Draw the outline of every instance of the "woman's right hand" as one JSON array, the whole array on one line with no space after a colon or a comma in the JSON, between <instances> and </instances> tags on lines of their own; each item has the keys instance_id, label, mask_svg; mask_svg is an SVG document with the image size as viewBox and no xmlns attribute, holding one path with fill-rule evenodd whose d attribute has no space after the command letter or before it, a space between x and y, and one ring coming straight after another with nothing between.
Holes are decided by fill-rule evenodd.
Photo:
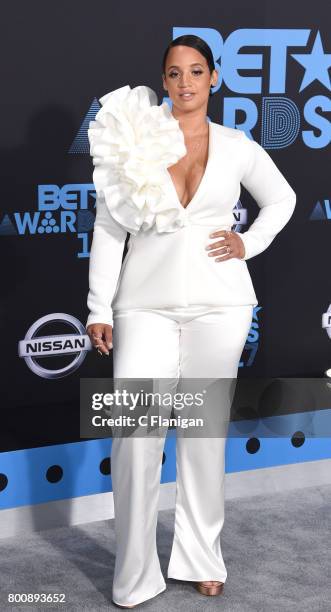
<instances>
[{"instance_id":1,"label":"woman's right hand","mask_svg":"<svg viewBox=\"0 0 331 612\"><path fill-rule=\"evenodd\" d=\"M109 349L113 347L112 340L112 326L108 324L98 323L90 324L86 329L88 335L90 339L92 344L98 351L102 355L109 355Z\"/></svg>"}]
</instances>

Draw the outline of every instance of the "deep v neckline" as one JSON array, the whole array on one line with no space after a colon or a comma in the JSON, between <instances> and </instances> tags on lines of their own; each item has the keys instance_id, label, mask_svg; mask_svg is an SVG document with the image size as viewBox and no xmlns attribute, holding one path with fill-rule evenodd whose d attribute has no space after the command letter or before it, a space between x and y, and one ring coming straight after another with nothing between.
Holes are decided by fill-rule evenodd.
<instances>
[{"instance_id":1,"label":"deep v neckline","mask_svg":"<svg viewBox=\"0 0 331 612\"><path fill-rule=\"evenodd\" d=\"M177 203L183 211L186 211L194 202L197 198L201 190L206 179L206 176L210 165L212 145L212 122L208 120L208 125L209 129L208 134L208 156L206 165L205 170L203 174L196 190L191 199L186 206L183 206L179 198L176 187L173 180L171 175L166 167L166 173L173 191Z\"/></svg>"}]
</instances>

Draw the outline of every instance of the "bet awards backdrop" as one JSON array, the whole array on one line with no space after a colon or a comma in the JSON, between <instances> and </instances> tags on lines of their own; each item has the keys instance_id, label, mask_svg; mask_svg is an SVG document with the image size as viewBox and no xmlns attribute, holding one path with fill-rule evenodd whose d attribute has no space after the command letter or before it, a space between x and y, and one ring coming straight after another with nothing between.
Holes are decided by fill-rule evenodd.
<instances>
[{"instance_id":1,"label":"bet awards backdrop","mask_svg":"<svg viewBox=\"0 0 331 612\"><path fill-rule=\"evenodd\" d=\"M91 348L84 326L87 316L88 268L95 209L95 200L87 128L100 106L98 99L109 91L128 84L132 87L143 84L153 87L162 103L161 59L168 42L180 35L193 32L206 40L211 47L220 77L209 106L210 120L245 130L268 151L297 194L297 207L291 221L265 252L247 261L259 301L240 364L239 376L320 377L331 364L331 289L329 279L331 205L330 200L330 150L331 128L330 71L331 59L330 26L331 9L326 2L216 2L201 3L189 1L161 3L99 1L35 2L8 2L3 8L1 83L2 200L0 221L2 273L1 341L2 379L1 451L5 451L79 441L79 389L80 377L112 377L112 356L102 358ZM252 223L259 209L244 188L234 210L234 229L243 230Z\"/></svg>"}]
</instances>

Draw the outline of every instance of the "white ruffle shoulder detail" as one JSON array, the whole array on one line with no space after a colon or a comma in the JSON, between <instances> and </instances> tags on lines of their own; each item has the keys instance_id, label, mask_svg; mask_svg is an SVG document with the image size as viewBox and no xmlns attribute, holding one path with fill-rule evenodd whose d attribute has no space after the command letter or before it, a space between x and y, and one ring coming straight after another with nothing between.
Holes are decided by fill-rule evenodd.
<instances>
[{"instance_id":1,"label":"white ruffle shoulder detail","mask_svg":"<svg viewBox=\"0 0 331 612\"><path fill-rule=\"evenodd\" d=\"M93 158L94 169L93 178L97 198L103 198L112 217L132 234L137 234L141 228L144 232L155 225L156 232L173 232L184 225L184 210L166 193L167 167L174 164L187 153L183 133L179 126L179 121L173 117L167 102L157 105L157 94L150 88L143 85L137 86L132 89L128 84L108 93L100 98L101 107L94 120L89 123L88 136L90 144L90 154Z\"/></svg>"}]
</instances>

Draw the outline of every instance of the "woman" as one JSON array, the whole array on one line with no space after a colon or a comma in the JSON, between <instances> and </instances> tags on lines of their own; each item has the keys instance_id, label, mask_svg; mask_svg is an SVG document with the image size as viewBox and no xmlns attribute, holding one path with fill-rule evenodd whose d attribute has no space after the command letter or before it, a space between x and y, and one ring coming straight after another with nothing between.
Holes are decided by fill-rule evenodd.
<instances>
[{"instance_id":1,"label":"woman","mask_svg":"<svg viewBox=\"0 0 331 612\"><path fill-rule=\"evenodd\" d=\"M188 34L169 43L163 58L163 87L172 101L172 112L165 102L158 107L155 93L146 86L119 88L100 99L102 107L88 130L95 167L93 178L97 194L96 215L90 259L87 332L100 355L107 355L113 346L114 378L236 378L240 359L251 324L253 309L257 302L246 260L265 250L292 215L296 200L295 193L265 150L240 130L229 128L207 120L208 99L218 78L210 48L201 38ZM112 478L115 510L116 558L112 600L120 607L132 607L161 593L167 588L160 567L156 546L157 510L164 438L130 437L113 437L112 450ZM224 519L224 461L225 437L189 438L177 436L177 471L175 527L168 577L193 582L200 593L207 595L221 594L227 575L220 545L220 537ZM240 195L240 182L252 194L261 210L250 228L242 235L230 230L234 223L233 210ZM130 235L127 256L121 263L127 231ZM222 409L226 415L229 407L225 398Z\"/></svg>"}]
</instances>

